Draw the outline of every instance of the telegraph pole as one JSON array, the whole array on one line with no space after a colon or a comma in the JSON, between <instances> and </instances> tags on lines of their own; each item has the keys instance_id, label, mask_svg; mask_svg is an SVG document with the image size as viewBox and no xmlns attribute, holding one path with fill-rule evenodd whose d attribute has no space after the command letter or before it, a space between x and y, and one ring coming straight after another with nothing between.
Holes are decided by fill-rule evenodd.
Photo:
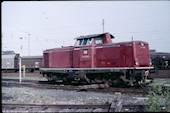
<instances>
[{"instance_id":1,"label":"telegraph pole","mask_svg":"<svg viewBox=\"0 0 170 113\"><path fill-rule=\"evenodd\" d=\"M102 22L103 30L103 34L104 32L104 18Z\"/></svg>"}]
</instances>

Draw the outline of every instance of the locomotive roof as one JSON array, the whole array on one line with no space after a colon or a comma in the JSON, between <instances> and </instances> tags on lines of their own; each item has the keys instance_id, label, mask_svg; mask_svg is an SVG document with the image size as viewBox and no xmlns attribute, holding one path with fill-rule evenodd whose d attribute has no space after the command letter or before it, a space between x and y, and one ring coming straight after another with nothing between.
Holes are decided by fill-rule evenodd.
<instances>
[{"instance_id":1,"label":"locomotive roof","mask_svg":"<svg viewBox=\"0 0 170 113\"><path fill-rule=\"evenodd\" d=\"M6 54L4 55L0 56L3 58L15 58L16 54Z\"/></svg>"},{"instance_id":2,"label":"locomotive roof","mask_svg":"<svg viewBox=\"0 0 170 113\"><path fill-rule=\"evenodd\" d=\"M15 52L13 51L2 51L1 54L4 55L8 55L15 54Z\"/></svg>"},{"instance_id":3,"label":"locomotive roof","mask_svg":"<svg viewBox=\"0 0 170 113\"><path fill-rule=\"evenodd\" d=\"M101 34L95 34L83 36L77 37L74 39L81 39L88 38L92 38L104 35L107 33L103 33ZM114 36L110 34L111 38L114 38ZM109 33L108 32L108 34L109 34Z\"/></svg>"}]
</instances>

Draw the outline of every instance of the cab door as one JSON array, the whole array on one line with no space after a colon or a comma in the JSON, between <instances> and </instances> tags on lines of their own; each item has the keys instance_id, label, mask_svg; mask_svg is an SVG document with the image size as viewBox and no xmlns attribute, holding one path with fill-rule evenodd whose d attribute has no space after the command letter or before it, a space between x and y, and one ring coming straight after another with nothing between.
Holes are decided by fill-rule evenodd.
<instances>
[{"instance_id":1,"label":"cab door","mask_svg":"<svg viewBox=\"0 0 170 113\"><path fill-rule=\"evenodd\" d=\"M83 40L80 52L80 68L91 68L91 63L92 51L91 40L93 39L89 38L85 38L87 39L83 39Z\"/></svg>"},{"instance_id":2,"label":"cab door","mask_svg":"<svg viewBox=\"0 0 170 113\"><path fill-rule=\"evenodd\" d=\"M77 40L74 50L73 55L73 62L74 68L90 68L91 66L91 51L92 53L91 48L92 50L91 44L91 40L93 39L89 38L84 38L86 39L81 39Z\"/></svg>"},{"instance_id":3,"label":"cab door","mask_svg":"<svg viewBox=\"0 0 170 113\"><path fill-rule=\"evenodd\" d=\"M80 68L80 48L78 47L79 48L74 48L73 55L73 68Z\"/></svg>"}]
</instances>

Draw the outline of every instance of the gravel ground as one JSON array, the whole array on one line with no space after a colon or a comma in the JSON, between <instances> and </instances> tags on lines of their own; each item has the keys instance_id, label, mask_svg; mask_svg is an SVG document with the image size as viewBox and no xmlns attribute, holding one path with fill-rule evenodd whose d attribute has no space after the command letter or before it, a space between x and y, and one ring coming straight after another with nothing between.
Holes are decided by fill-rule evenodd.
<instances>
[{"instance_id":1,"label":"gravel ground","mask_svg":"<svg viewBox=\"0 0 170 113\"><path fill-rule=\"evenodd\" d=\"M60 104L58 105L65 104L75 105L73 104L82 105L88 105L103 104L110 103L114 101L114 92L112 93L104 93L88 92L82 91L84 92L70 91L63 90L47 89L30 88L26 87L3 87L2 85L2 103L6 103L31 104ZM124 100L123 106L124 105L132 105L130 104L139 105L145 105L145 103L144 99L148 99L144 96L146 95L136 94L122 94L121 98ZM127 112L135 112L141 110L139 109L132 109L122 108L122 111ZM69 110L65 110L67 111L62 111L65 112L69 112Z\"/></svg>"},{"instance_id":2,"label":"gravel ground","mask_svg":"<svg viewBox=\"0 0 170 113\"><path fill-rule=\"evenodd\" d=\"M151 86L155 86L153 85L162 86L170 87L170 78L155 78L151 84L148 85Z\"/></svg>"},{"instance_id":3,"label":"gravel ground","mask_svg":"<svg viewBox=\"0 0 170 113\"><path fill-rule=\"evenodd\" d=\"M104 104L107 102L112 102L114 98L114 93L105 93L85 92L67 91L63 90L45 89L44 89L21 87L3 87L2 85L2 103L28 103L51 104ZM124 104L139 104L141 105L145 103L144 100L146 97L142 95L126 94L122 94L122 98L124 99ZM37 72L34 73L29 73L25 75L27 75L25 79L24 77L23 79L28 80L48 80ZM153 83L149 84L152 86L153 85L160 85L164 84L168 86L170 85L170 78L161 78L163 79L158 78L156 79L154 79ZM16 79L18 79L18 73L2 73L2 78L7 78L5 77Z\"/></svg>"},{"instance_id":4,"label":"gravel ground","mask_svg":"<svg viewBox=\"0 0 170 113\"><path fill-rule=\"evenodd\" d=\"M18 103L31 104L35 103L40 104L93 104L104 104L107 102L111 103L112 102L114 101L114 93L104 93L86 92L67 91L62 90L48 89L38 89L34 88L18 87L2 87L2 103ZM144 99L146 99L145 96L141 95L127 94L122 94L122 98L124 99L124 104L144 104Z\"/></svg>"}]
</instances>

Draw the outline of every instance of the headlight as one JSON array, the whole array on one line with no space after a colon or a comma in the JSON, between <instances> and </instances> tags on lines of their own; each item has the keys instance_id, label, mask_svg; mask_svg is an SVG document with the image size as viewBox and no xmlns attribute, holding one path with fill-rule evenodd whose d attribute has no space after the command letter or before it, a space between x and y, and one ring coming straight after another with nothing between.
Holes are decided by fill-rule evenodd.
<instances>
[{"instance_id":1,"label":"headlight","mask_svg":"<svg viewBox=\"0 0 170 113\"><path fill-rule=\"evenodd\" d=\"M152 61L153 60L149 59L150 65L152 65Z\"/></svg>"},{"instance_id":2,"label":"headlight","mask_svg":"<svg viewBox=\"0 0 170 113\"><path fill-rule=\"evenodd\" d=\"M135 65L139 65L138 62L137 57L135 60Z\"/></svg>"}]
</instances>

